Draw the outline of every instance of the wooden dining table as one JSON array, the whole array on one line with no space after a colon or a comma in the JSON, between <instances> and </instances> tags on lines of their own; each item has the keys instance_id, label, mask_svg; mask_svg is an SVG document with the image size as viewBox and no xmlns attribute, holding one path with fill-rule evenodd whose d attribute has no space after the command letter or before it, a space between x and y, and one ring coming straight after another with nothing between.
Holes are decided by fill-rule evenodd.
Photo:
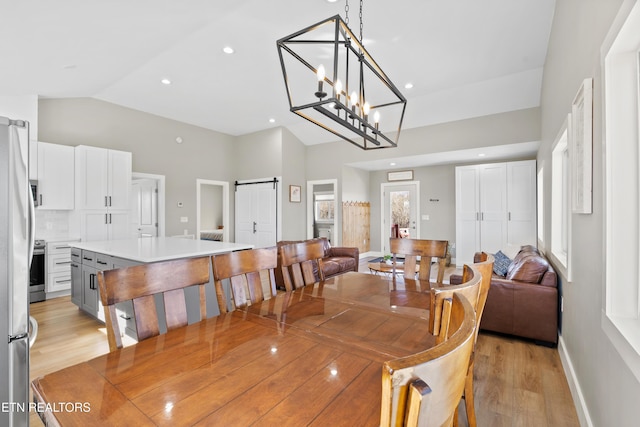
<instances>
[{"instance_id":1,"label":"wooden dining table","mask_svg":"<svg viewBox=\"0 0 640 427\"><path fill-rule=\"evenodd\" d=\"M433 347L434 340L428 329L429 293L413 285L370 274L351 272L287 293L281 293L269 300L186 326L36 379L32 384L34 401L41 417L49 425L74 426L220 425L225 426L378 425L380 417L382 362Z\"/></svg>"}]
</instances>

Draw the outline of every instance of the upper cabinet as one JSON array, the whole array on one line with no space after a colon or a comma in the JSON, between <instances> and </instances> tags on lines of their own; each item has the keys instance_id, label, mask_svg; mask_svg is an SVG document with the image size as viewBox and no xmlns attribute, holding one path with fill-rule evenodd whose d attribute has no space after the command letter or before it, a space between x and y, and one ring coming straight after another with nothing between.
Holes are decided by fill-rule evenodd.
<instances>
[{"instance_id":1,"label":"upper cabinet","mask_svg":"<svg viewBox=\"0 0 640 427\"><path fill-rule=\"evenodd\" d=\"M76 208L83 210L128 210L132 168L132 153L87 146L77 146L75 152L77 177L76 178Z\"/></svg>"},{"instance_id":2,"label":"upper cabinet","mask_svg":"<svg viewBox=\"0 0 640 427\"><path fill-rule=\"evenodd\" d=\"M47 143L38 141L37 145L38 209L55 210L70 210L74 209L74 147Z\"/></svg>"},{"instance_id":3,"label":"upper cabinet","mask_svg":"<svg viewBox=\"0 0 640 427\"><path fill-rule=\"evenodd\" d=\"M456 167L456 264L472 263L474 253L480 251L494 253L500 250L507 250L511 252L526 244L536 245L536 160L464 166Z\"/></svg>"}]
</instances>

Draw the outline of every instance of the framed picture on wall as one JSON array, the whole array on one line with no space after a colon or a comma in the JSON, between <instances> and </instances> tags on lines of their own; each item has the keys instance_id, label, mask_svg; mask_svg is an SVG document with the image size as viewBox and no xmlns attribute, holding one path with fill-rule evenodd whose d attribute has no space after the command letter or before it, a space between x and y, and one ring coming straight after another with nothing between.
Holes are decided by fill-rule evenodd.
<instances>
[{"instance_id":1,"label":"framed picture on wall","mask_svg":"<svg viewBox=\"0 0 640 427\"><path fill-rule=\"evenodd\" d=\"M297 203L301 202L301 186L297 185L290 185L289 188L289 201L292 202Z\"/></svg>"},{"instance_id":2,"label":"framed picture on wall","mask_svg":"<svg viewBox=\"0 0 640 427\"><path fill-rule=\"evenodd\" d=\"M580 214L592 214L592 151L593 127L592 129L593 110L592 101L593 79L588 77L583 82L572 104L572 112L571 117L572 123L570 151L572 171L572 212Z\"/></svg>"}]
</instances>

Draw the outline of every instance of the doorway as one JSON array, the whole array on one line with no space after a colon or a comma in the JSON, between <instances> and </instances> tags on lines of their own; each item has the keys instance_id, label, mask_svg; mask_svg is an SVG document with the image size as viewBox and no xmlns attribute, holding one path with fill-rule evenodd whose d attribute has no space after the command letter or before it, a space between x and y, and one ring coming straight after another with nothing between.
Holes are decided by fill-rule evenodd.
<instances>
[{"instance_id":1,"label":"doorway","mask_svg":"<svg viewBox=\"0 0 640 427\"><path fill-rule=\"evenodd\" d=\"M389 239L392 235L392 229L397 223L398 237L411 238L419 238L420 234L418 218L420 214L419 185L419 181L411 181L400 184L390 183L385 183L381 184L381 204L382 210L381 215L382 221L381 238L382 236L381 246L383 254L389 254Z\"/></svg>"},{"instance_id":2,"label":"doorway","mask_svg":"<svg viewBox=\"0 0 640 427\"><path fill-rule=\"evenodd\" d=\"M341 239L341 211L338 207L337 186L337 179L321 180L307 181L307 239L318 237L327 237L332 246L339 246Z\"/></svg>"},{"instance_id":3,"label":"doorway","mask_svg":"<svg viewBox=\"0 0 640 427\"><path fill-rule=\"evenodd\" d=\"M197 179L196 199L196 239L215 240L229 242L229 182L200 179Z\"/></svg>"},{"instance_id":4,"label":"doorway","mask_svg":"<svg viewBox=\"0 0 640 427\"><path fill-rule=\"evenodd\" d=\"M131 215L131 235L139 237L156 237L165 235L165 175L159 175L133 172L132 177L130 197Z\"/></svg>"}]
</instances>

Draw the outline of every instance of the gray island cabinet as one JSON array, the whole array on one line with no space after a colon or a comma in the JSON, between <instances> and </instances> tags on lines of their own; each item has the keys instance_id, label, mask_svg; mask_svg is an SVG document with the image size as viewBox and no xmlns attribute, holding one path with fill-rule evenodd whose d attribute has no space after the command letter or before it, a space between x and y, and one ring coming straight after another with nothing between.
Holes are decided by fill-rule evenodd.
<instances>
[{"instance_id":1,"label":"gray island cabinet","mask_svg":"<svg viewBox=\"0 0 640 427\"><path fill-rule=\"evenodd\" d=\"M148 263L212 255L240 250L251 249L252 245L213 241L195 240L170 237L153 237L121 240L74 242L70 243L71 249L71 301L88 314L104 322L104 310L100 301L97 277L98 272L113 269ZM117 306L122 328L126 334L135 339L136 335L132 304L128 302ZM197 288L186 288L185 293L187 304L189 322L197 321L199 317L199 309ZM210 282L206 287L207 316L219 315L219 311L212 276ZM156 299L156 305L159 315L161 332L165 331L162 299L159 295Z\"/></svg>"}]
</instances>

